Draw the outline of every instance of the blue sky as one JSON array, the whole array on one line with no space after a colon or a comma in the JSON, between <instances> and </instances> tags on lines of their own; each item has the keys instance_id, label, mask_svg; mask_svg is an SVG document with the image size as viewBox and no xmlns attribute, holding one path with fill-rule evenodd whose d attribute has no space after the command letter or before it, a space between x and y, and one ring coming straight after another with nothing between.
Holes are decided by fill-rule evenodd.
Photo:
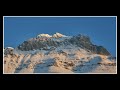
<instances>
[{"instance_id":1,"label":"blue sky","mask_svg":"<svg viewBox=\"0 0 120 90\"><path fill-rule=\"evenodd\" d=\"M90 36L91 39L93 43L97 45L100 45L104 46L114 57L116 54L116 18L114 17L5 17L4 20L4 46L6 47L10 46L12 47L16 47L24 41L30 38L35 37L39 34L42 33L53 34L56 32L58 32L67 35L76 35L80 33L83 34Z\"/></svg>"}]
</instances>

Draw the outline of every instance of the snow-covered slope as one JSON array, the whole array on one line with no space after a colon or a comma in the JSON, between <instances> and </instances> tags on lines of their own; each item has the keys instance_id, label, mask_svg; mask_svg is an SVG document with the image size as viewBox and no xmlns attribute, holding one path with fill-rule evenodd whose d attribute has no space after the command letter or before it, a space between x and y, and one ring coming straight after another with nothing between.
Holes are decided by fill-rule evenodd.
<instances>
[{"instance_id":1,"label":"snow-covered slope","mask_svg":"<svg viewBox=\"0 0 120 90\"><path fill-rule=\"evenodd\" d=\"M47 50L42 50L26 51L22 51L15 49L13 54L12 55L8 54L4 56L4 73L116 73L116 64L115 60L114 62L108 59L108 56L96 54L94 54L85 50L84 49L68 45L70 46L56 48L55 50L45 51Z\"/></svg>"}]
</instances>

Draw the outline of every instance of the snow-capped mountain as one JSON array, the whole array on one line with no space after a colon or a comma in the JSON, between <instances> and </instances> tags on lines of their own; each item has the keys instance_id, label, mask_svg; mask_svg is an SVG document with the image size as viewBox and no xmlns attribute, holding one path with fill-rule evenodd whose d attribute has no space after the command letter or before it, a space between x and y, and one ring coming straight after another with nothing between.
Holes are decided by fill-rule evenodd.
<instances>
[{"instance_id":1,"label":"snow-capped mountain","mask_svg":"<svg viewBox=\"0 0 120 90\"><path fill-rule=\"evenodd\" d=\"M102 46L99 46L92 44L89 37L81 34L74 36L68 36L58 33L56 33L52 35L46 34L40 34L35 37L25 41L15 49L11 47L9 49L9 47L4 49L4 73L116 73L116 59L112 57L108 51Z\"/></svg>"},{"instance_id":2,"label":"snow-capped mountain","mask_svg":"<svg viewBox=\"0 0 120 90\"><path fill-rule=\"evenodd\" d=\"M18 46L18 49L27 51L35 49L37 50L38 49L42 50L40 49L46 49L50 47L54 47L57 48L61 46L72 45L83 48L89 51L97 54L110 55L110 53L102 46L98 46L91 43L93 42L91 42L89 37L84 35L78 34L80 35L72 36L68 36L58 33L56 33L52 35L44 34L40 34L36 37L38 38L32 38L28 40L23 42L22 44Z\"/></svg>"}]
</instances>

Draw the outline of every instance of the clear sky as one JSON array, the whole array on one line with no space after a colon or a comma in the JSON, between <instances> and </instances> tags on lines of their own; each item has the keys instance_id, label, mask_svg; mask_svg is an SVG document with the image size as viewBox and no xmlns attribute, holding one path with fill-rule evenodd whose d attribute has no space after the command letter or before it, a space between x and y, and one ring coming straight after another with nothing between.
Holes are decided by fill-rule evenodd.
<instances>
[{"instance_id":1,"label":"clear sky","mask_svg":"<svg viewBox=\"0 0 120 90\"><path fill-rule=\"evenodd\" d=\"M80 33L83 34L90 36L91 40L92 40L93 44L100 45L104 46L114 57L116 54L116 17L5 17L4 20L4 46L6 47L10 46L11 47L16 47L24 41L30 38L35 37L39 34L44 33L51 34L51 35L57 32L67 35L76 35Z\"/></svg>"}]
</instances>

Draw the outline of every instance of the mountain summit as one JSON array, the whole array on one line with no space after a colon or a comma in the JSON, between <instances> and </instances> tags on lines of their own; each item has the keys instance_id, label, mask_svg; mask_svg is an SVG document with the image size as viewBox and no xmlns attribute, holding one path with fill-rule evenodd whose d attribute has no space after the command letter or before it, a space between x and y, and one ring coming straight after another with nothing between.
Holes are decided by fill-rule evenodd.
<instances>
[{"instance_id":1,"label":"mountain summit","mask_svg":"<svg viewBox=\"0 0 120 90\"><path fill-rule=\"evenodd\" d=\"M43 49L47 49L51 47L57 48L61 46L66 47L64 46L71 45L82 48L96 54L109 55L111 54L102 46L99 46L95 45L91 42L90 37L80 34L79 34L75 36L68 36L58 33L56 33L52 35L46 34L40 34L36 37L38 38L32 38L28 40L23 42L22 44L18 46L18 49L25 51L27 51L35 49L35 50L40 49L40 50Z\"/></svg>"},{"instance_id":2,"label":"mountain summit","mask_svg":"<svg viewBox=\"0 0 120 90\"><path fill-rule=\"evenodd\" d=\"M49 38L52 37L51 35L47 34L40 34L36 36L38 37L36 38L47 37Z\"/></svg>"},{"instance_id":3,"label":"mountain summit","mask_svg":"<svg viewBox=\"0 0 120 90\"><path fill-rule=\"evenodd\" d=\"M60 33L56 32L53 36L55 38L59 38L64 37L66 36Z\"/></svg>"},{"instance_id":4,"label":"mountain summit","mask_svg":"<svg viewBox=\"0 0 120 90\"><path fill-rule=\"evenodd\" d=\"M48 38L59 38L66 37L66 36L60 33L56 32L56 33L52 35L46 34L41 34L37 35L37 38L45 37Z\"/></svg>"}]
</instances>

